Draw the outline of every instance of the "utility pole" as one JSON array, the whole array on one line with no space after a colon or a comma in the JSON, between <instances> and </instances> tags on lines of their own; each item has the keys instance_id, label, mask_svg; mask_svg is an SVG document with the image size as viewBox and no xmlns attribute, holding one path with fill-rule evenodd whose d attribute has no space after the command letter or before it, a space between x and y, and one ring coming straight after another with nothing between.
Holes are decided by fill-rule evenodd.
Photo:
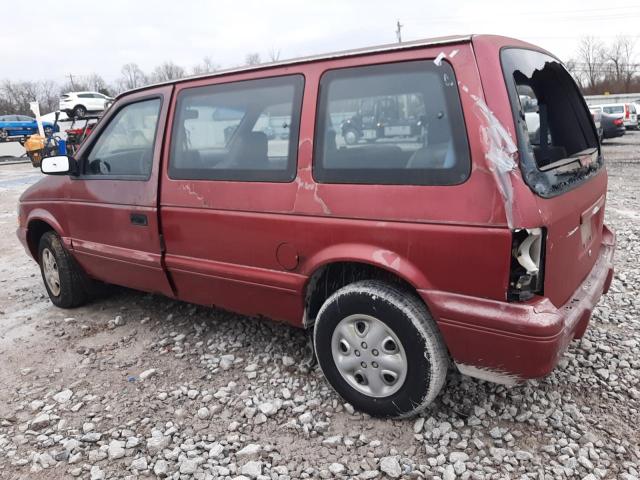
<instances>
[{"instance_id":1,"label":"utility pole","mask_svg":"<svg viewBox=\"0 0 640 480\"><path fill-rule=\"evenodd\" d=\"M73 80L73 76L70 72L69 77L72 89L75 90L75 86Z\"/></svg>"},{"instance_id":2,"label":"utility pole","mask_svg":"<svg viewBox=\"0 0 640 480\"><path fill-rule=\"evenodd\" d=\"M400 22L401 21L397 20L397 25L396 34L398 41L398 43L402 43L401 30L403 26Z\"/></svg>"}]
</instances>

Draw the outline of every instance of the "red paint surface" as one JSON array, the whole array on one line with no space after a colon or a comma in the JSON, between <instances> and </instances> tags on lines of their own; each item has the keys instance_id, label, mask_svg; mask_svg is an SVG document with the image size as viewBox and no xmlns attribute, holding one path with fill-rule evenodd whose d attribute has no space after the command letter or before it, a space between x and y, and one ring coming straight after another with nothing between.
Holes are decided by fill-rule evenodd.
<instances>
[{"instance_id":1,"label":"red paint surface","mask_svg":"<svg viewBox=\"0 0 640 480\"><path fill-rule=\"evenodd\" d=\"M26 191L21 200L19 237L26 244L26 230L33 219L47 222L63 237L68 237L72 253L92 277L205 305L215 305L246 314L263 315L301 326L309 277L326 263L357 260L398 274L418 291L437 320L452 356L458 362L507 372L526 378L548 373L572 337L583 333L589 314L610 279L612 246L601 249L602 242L613 244L613 235L603 236L603 209L585 221L584 213L605 195L607 179L605 170L579 188L549 201L535 196L523 182L518 171L512 174L514 226L548 228L545 296L520 304L505 302L510 260L511 233L507 227L504 204L485 156L475 98L483 99L514 139L514 127L499 59L500 47L525 43L500 37L480 36L469 42L314 61L203 78L145 90L120 98L84 143L76 157L80 158L122 104L157 94L164 97L152 174L148 181L86 180L69 177L48 177ZM442 187L419 186L316 184L311 174L316 104L320 76L328 69L409 60L436 58L442 51L449 56L455 49L458 53L448 59L457 77L473 166L469 179L461 185ZM298 176L290 183L173 180L168 177L167 165L176 93L185 88L286 74L304 74L305 85L298 151ZM579 232L567 235L583 221L591 222L593 235L585 245ZM145 213L150 221L147 227L130 225L130 213ZM578 295L574 292L586 292L577 302L581 308L571 311L562 306ZM161 251L160 233L167 251Z\"/></svg>"}]
</instances>

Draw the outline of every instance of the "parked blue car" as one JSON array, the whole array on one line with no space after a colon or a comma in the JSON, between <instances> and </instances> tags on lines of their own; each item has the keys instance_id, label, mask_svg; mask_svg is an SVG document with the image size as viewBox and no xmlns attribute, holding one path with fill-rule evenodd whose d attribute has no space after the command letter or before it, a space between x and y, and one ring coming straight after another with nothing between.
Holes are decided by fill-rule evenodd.
<instances>
[{"instance_id":1,"label":"parked blue car","mask_svg":"<svg viewBox=\"0 0 640 480\"><path fill-rule=\"evenodd\" d=\"M12 137L21 137L31 135L37 133L38 131L36 120L32 117L20 115L4 115L0 117L0 141L5 141ZM46 136L48 136L55 132L59 131L59 127L50 122L43 122L43 128Z\"/></svg>"}]
</instances>

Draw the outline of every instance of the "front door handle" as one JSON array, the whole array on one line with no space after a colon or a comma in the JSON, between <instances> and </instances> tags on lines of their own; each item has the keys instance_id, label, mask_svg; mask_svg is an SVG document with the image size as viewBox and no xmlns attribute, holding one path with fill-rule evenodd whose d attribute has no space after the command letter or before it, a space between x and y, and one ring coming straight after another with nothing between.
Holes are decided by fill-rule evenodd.
<instances>
[{"instance_id":1,"label":"front door handle","mask_svg":"<svg viewBox=\"0 0 640 480\"><path fill-rule=\"evenodd\" d=\"M146 214L135 213L131 213L130 218L130 220L133 225L142 226L147 226L148 224L148 220Z\"/></svg>"}]
</instances>

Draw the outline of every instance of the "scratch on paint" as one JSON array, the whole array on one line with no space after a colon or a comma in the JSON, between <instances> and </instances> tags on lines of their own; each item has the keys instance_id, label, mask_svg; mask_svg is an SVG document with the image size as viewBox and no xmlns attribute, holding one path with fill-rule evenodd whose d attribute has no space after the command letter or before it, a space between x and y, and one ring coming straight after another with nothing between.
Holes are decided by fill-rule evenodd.
<instances>
[{"instance_id":1,"label":"scratch on paint","mask_svg":"<svg viewBox=\"0 0 640 480\"><path fill-rule=\"evenodd\" d=\"M318 184L311 182L306 182L300 178L298 178L294 181L298 184L298 192L301 190L313 191L313 198L316 204L320 206L324 214L332 214L329 208L319 195L317 189L318 191Z\"/></svg>"},{"instance_id":2,"label":"scratch on paint","mask_svg":"<svg viewBox=\"0 0 640 480\"><path fill-rule=\"evenodd\" d=\"M578 231L579 227L580 226L576 226L575 228L568 232L567 237L568 238L570 237Z\"/></svg>"},{"instance_id":3,"label":"scratch on paint","mask_svg":"<svg viewBox=\"0 0 640 480\"><path fill-rule=\"evenodd\" d=\"M204 197L193 190L190 184L184 184L181 188L189 194L189 195L194 196L201 202L204 202Z\"/></svg>"},{"instance_id":4,"label":"scratch on paint","mask_svg":"<svg viewBox=\"0 0 640 480\"><path fill-rule=\"evenodd\" d=\"M395 253L391 251L387 250L376 250L373 254L373 259L397 271L400 267L401 260L399 256Z\"/></svg>"}]
</instances>

